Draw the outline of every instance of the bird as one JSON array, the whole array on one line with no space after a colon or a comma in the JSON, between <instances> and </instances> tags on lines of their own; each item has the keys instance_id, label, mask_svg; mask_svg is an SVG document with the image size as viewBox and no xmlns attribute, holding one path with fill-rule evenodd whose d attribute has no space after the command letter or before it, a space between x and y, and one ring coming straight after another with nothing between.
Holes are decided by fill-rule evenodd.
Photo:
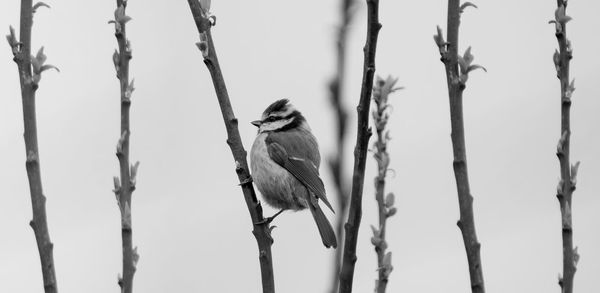
<instances>
[{"instance_id":1,"label":"bird","mask_svg":"<svg viewBox=\"0 0 600 293\"><path fill-rule=\"evenodd\" d=\"M280 99L269 105L264 111L260 120L250 122L259 129L250 153L252 178L267 204L281 210L269 219L269 223L275 216L286 210L300 211L308 208L311 212L318 229L320 236L325 247L337 248L337 241L335 233L330 223L319 205L320 200L333 212L334 211L326 196L325 187L319 175L320 155L317 141L303 114L293 106L288 99Z\"/></svg>"}]
</instances>

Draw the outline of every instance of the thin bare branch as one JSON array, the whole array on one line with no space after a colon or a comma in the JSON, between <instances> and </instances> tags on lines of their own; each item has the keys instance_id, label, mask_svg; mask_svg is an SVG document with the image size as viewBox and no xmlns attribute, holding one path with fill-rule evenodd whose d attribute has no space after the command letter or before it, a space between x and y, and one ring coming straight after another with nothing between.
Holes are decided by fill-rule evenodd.
<instances>
[{"instance_id":1,"label":"thin bare branch","mask_svg":"<svg viewBox=\"0 0 600 293\"><path fill-rule=\"evenodd\" d=\"M566 15L567 0L557 0L557 8L555 12L555 19L549 22L555 24L555 34L559 46L559 50L555 52L553 58L561 88L560 100L561 108L561 129L559 142L557 148L557 155L560 165L560 172L561 176L557 190L557 197L560 205L563 254L563 276L559 278L559 284L563 293L572 293L573 289L574 277L579 256L577 249L573 244L572 203L572 195L576 187L577 178L577 173L580 161L571 166L570 159L570 137L571 133L570 124L570 116L571 98L575 89L574 81L570 80L570 61L573 57L571 44L567 36L566 23L571 20L571 16Z\"/></svg>"},{"instance_id":2,"label":"thin bare branch","mask_svg":"<svg viewBox=\"0 0 600 293\"><path fill-rule=\"evenodd\" d=\"M46 58L42 47L35 56L31 56L31 48L32 28L34 8L32 0L21 0L20 33L18 42L13 28L11 26L7 39L13 53L13 60L17 63L21 89L24 124L24 133L26 160L26 169L29 183L32 207L33 219L29 222L34 232L40 257L44 289L45 293L58 293L53 252L53 244L50 239L48 228L46 212L46 198L43 193L40 165L40 160L38 144L35 99L42 73L47 69L56 67L49 65L44 65ZM41 6L36 4L35 8Z\"/></svg>"},{"instance_id":3,"label":"thin bare branch","mask_svg":"<svg viewBox=\"0 0 600 293\"><path fill-rule=\"evenodd\" d=\"M366 0L367 4L367 32L366 43L364 49L364 61L363 74L360 98L357 108L358 119L357 124L357 135L356 144L354 152L354 161L352 187L348 216L348 220L345 226L345 238L339 290L340 293L348 293L352 292L352 288L355 264L357 259L356 250L358 235L362 214L362 195L363 191L366 159L369 139L371 135L371 130L368 125L369 116L370 100L372 92L375 69L375 61L377 38L382 25L379 21L379 0Z\"/></svg>"},{"instance_id":4,"label":"thin bare branch","mask_svg":"<svg viewBox=\"0 0 600 293\"><path fill-rule=\"evenodd\" d=\"M133 290L133 279L139 257L137 249L133 247L131 206L132 206L132 194L135 189L137 169L140 163L138 162L131 166L129 149L130 143L130 110L132 93L134 89L133 80L129 81L129 62L132 57L132 51L130 42L127 38L126 29L126 23L132 19L126 15L126 10L128 1L124 0L116 0L117 7L114 14L114 19L108 22L115 24L115 35L119 49L113 53L112 57L120 87L120 130L116 154L119 162L120 176L120 181L115 177L114 190L120 211L121 221L122 247L122 275L118 279L118 283L123 293L131 293Z\"/></svg>"},{"instance_id":5,"label":"thin bare branch","mask_svg":"<svg viewBox=\"0 0 600 293\"><path fill-rule=\"evenodd\" d=\"M258 244L263 293L275 293L271 247L273 242L268 221L263 217L262 207L256 196L247 162L247 153L243 146L238 127L238 121L234 114L220 66L217 57L211 33L211 27L216 23L216 17L210 13L210 1L187 0L200 36L200 41L196 44L201 51L205 64L211 75L227 132L227 142L231 150L235 163L235 168L251 218L253 226L253 233Z\"/></svg>"},{"instance_id":6,"label":"thin bare branch","mask_svg":"<svg viewBox=\"0 0 600 293\"><path fill-rule=\"evenodd\" d=\"M447 41L444 41L440 27L434 38L441 55L441 61L445 64L450 105L451 127L452 131L451 136L453 148L453 165L457 187L460 213L460 218L457 224L461 231L466 251L469 268L472 293L484 293L485 289L480 254L480 244L477 239L473 209L473 198L470 192L467 167L462 98L469 72L483 67L471 64L473 60L473 56L469 47L461 57L458 53L459 27L461 11L465 6L461 7L459 0L448 0ZM471 3L466 5L473 6Z\"/></svg>"}]
</instances>

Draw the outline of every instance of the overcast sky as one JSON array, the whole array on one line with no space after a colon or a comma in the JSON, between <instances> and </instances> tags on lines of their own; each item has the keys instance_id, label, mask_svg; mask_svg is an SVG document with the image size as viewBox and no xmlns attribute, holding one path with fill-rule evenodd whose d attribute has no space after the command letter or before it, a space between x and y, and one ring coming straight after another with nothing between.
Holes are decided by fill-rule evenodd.
<instances>
[{"instance_id":1,"label":"overcast sky","mask_svg":"<svg viewBox=\"0 0 600 293\"><path fill-rule=\"evenodd\" d=\"M196 45L198 35L186 1L130 0L127 12L133 19L127 26L133 50L131 74L136 84L131 111L131 159L141 161L137 189L133 195L133 237L141 257L133 284L136 292L261 292L256 243L252 234L249 215L239 187L212 83ZM464 96L468 164L487 292L558 292L557 275L562 271L560 213L555 193L560 169L555 153L560 131L560 89L551 57L557 45L551 20L557 1L508 1L475 1L479 9L468 9L461 19L460 52L471 46L476 62L489 70L472 72ZM119 132L119 89L111 58L116 44L113 25L106 24L113 16L115 1L47 1L52 10L40 8L34 19L33 49L44 46L50 64L58 66L62 72L45 72L36 96L41 166L60 292L118 292L117 274L121 272L120 218L112 188L112 177L118 174L118 161L114 154ZM395 192L398 213L389 220L387 237L394 265L388 292L469 292L469 280L464 247L457 225L458 207L452 163L448 101L444 69L432 37L438 24L445 30L447 1L382 1L376 74L396 76L406 89L391 96L392 107L390 152L392 172L387 190ZM326 85L334 70L334 32L339 19L338 1L213 1L211 9L218 21L212 33L246 149L250 148L257 130L251 124L272 101L286 96L304 113L320 143L323 158L330 157L335 149L333 118ZM599 1L570 1L568 33L574 47L571 74L576 80L572 111L572 161L582 161L573 203L574 239L581 256L574 282L577 292L598 292L600 267L600 111L598 17ZM0 62L0 292L42 292L38 250L30 227L31 209L25 163L21 101L17 72L8 44L3 43ZM309 212L286 212L275 220L273 255L277 292L325 292L329 290L334 252L323 247ZM355 108L359 98L366 24L366 4L359 0L348 46L348 69L345 104L351 115L347 146L347 166L351 166L355 132ZM369 156L365 181L363 214L354 286L355 292L372 292L376 273L376 262L368 226L377 220L372 181L377 167ZM0 27L6 35L9 24L18 28L19 1L4 1L0 13ZM326 164L320 169L332 202L336 201ZM276 212L266 207L266 216Z\"/></svg>"}]
</instances>

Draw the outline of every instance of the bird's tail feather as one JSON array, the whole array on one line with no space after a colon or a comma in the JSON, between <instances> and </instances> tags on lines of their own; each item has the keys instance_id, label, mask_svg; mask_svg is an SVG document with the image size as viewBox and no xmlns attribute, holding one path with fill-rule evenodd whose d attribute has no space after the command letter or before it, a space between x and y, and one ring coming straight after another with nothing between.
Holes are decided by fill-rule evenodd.
<instances>
[{"instance_id":1,"label":"bird's tail feather","mask_svg":"<svg viewBox=\"0 0 600 293\"><path fill-rule=\"evenodd\" d=\"M328 248L330 247L337 248L337 242L335 233L332 227L321 208L319 206L316 200L309 202L308 206L316 223L321 237L324 245Z\"/></svg>"}]
</instances>

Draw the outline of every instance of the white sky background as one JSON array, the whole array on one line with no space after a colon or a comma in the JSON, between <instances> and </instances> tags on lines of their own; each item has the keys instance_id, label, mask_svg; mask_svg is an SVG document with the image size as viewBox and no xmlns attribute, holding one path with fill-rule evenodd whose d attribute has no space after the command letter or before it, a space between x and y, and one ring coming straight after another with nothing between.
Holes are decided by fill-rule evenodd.
<instances>
[{"instance_id":1,"label":"white sky background","mask_svg":"<svg viewBox=\"0 0 600 293\"><path fill-rule=\"evenodd\" d=\"M186 1L130 1L127 13L134 18L127 26L133 50L131 74L136 84L131 111L131 159L141 161L138 183L133 199L133 233L141 257L133 285L136 292L261 292L258 255L248 212L239 187L212 83L195 44L199 38ZM512 1L475 1L479 9L468 9L462 18L460 52L472 44L476 62L489 70L471 73L464 96L468 165L487 292L558 292L557 275L562 269L560 215L555 193L560 169L555 153L560 131L559 86L551 56L557 46L553 26L546 23L553 18L556 1ZM37 96L40 153L44 188L60 292L118 292L117 274L121 272L120 218L112 188L112 176L119 174L115 148L119 133L119 91L111 56L116 46L114 27L106 22L113 17L116 1L50 1L51 10L41 9L34 17L33 50L45 45L48 62L61 68L61 73L45 72ZM394 266L388 292L468 292L469 280L463 241L456 225L458 206L453 172L447 90L444 70L432 37L438 24L445 30L447 1L382 1L376 74L397 76L406 89L393 95L390 152L395 175L388 178L388 190L396 192L397 215L389 219L388 240ZM338 1L213 1L212 10L218 19L213 35L246 150L250 149L256 130L251 124L271 101L287 96L304 113L319 140L324 160L334 152L333 121L326 84L334 71L334 32L339 19ZM570 1L568 33L574 48L571 73L576 80L572 111L572 161L582 160L577 189L573 197L574 241L581 255L574 287L579 292L599 291L597 276L600 272L600 154L600 91L598 84L600 42L597 38L599 1ZM40 292L42 285L38 252L29 222L31 210L25 164L21 102L17 71L8 45L4 42L0 62L0 292ZM329 289L334 252L323 247L309 212L285 213L275 221L273 254L277 292L325 292ZM375 254L369 240L376 213L372 182L376 167L368 157L354 292L372 292L376 275ZM347 146L347 167L351 167L355 133L355 107L359 98L366 24L366 4L360 0L349 42L346 108L352 113ZM18 29L19 1L3 1L0 18L3 35L11 24ZM329 171L324 163L321 172L332 201L336 201ZM276 212L266 207L266 216Z\"/></svg>"}]
</instances>

